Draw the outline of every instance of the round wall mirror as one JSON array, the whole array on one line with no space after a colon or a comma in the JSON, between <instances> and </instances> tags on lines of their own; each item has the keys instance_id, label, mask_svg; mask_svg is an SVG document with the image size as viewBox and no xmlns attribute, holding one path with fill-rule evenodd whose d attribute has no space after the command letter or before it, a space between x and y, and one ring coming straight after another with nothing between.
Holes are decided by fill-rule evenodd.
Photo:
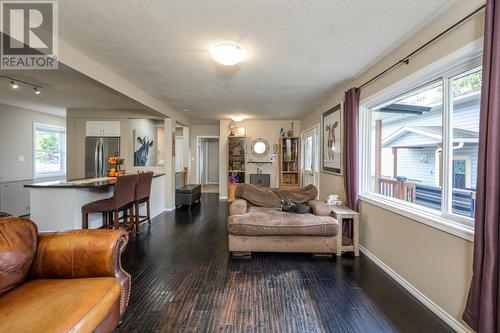
<instances>
[{"instance_id":1,"label":"round wall mirror","mask_svg":"<svg viewBox=\"0 0 500 333\"><path fill-rule=\"evenodd\" d=\"M251 145L251 149L253 154L258 157L261 157L266 156L269 150L269 144L266 140L262 138L258 138L253 141Z\"/></svg>"}]
</instances>

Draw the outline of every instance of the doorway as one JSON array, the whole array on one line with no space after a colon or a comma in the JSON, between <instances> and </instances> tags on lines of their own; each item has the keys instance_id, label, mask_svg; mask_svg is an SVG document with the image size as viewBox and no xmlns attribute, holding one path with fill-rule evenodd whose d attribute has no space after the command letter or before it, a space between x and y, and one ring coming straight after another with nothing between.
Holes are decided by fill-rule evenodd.
<instances>
[{"instance_id":1,"label":"doorway","mask_svg":"<svg viewBox=\"0 0 500 333\"><path fill-rule=\"evenodd\" d=\"M197 176L198 174L198 183L202 185L202 193L218 193L219 189L219 137L198 137L198 143L197 147L198 151L198 159L197 163L198 169Z\"/></svg>"},{"instance_id":2,"label":"doorway","mask_svg":"<svg viewBox=\"0 0 500 333\"><path fill-rule=\"evenodd\" d=\"M301 176L303 186L310 184L314 185L319 189L319 163L320 131L320 125L318 124L302 132L301 138L302 146L302 178Z\"/></svg>"}]
</instances>

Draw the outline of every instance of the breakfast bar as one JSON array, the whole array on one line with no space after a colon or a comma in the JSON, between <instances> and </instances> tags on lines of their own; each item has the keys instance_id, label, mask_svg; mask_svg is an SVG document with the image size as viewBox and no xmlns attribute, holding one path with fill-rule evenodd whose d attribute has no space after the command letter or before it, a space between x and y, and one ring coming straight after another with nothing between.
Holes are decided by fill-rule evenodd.
<instances>
[{"instance_id":1,"label":"breakfast bar","mask_svg":"<svg viewBox=\"0 0 500 333\"><path fill-rule=\"evenodd\" d=\"M43 182L25 185L30 191L30 219L36 222L39 232L75 229L82 229L82 213L81 208L86 204L98 200L112 197L114 186L116 182L116 177L104 177L100 178L95 178L66 181L67 180ZM155 217L165 210L165 177L163 173L154 174L151 190L150 200L151 202L151 218ZM89 214L89 228L94 229L102 226L102 214Z\"/></svg>"}]
</instances>

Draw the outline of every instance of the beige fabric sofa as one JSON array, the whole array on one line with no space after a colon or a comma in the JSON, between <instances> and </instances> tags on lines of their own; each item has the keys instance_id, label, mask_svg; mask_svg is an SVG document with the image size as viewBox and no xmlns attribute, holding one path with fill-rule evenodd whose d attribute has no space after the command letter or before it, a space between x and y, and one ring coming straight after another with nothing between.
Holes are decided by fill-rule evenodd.
<instances>
[{"instance_id":1,"label":"beige fabric sofa","mask_svg":"<svg viewBox=\"0 0 500 333\"><path fill-rule=\"evenodd\" d=\"M340 250L342 245L337 236L339 228L337 220L329 215L329 211L312 209L317 214L296 214L283 212L279 209L250 206L245 199L237 199L231 203L229 210L230 215L227 222L227 226L229 241L229 251L235 256L247 256L254 252L297 252L312 253L318 255L326 255L330 256ZM317 200L309 203L314 207Z\"/></svg>"}]
</instances>

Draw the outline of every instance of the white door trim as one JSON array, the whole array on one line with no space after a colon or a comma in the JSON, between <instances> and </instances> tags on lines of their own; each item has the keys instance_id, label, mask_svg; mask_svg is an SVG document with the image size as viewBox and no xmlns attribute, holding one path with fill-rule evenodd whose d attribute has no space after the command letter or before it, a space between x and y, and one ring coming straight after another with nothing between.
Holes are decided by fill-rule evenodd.
<instances>
[{"instance_id":1,"label":"white door trim","mask_svg":"<svg viewBox=\"0 0 500 333\"><path fill-rule=\"evenodd\" d=\"M202 136L196 136L196 184L201 184L201 177L200 158L200 149L201 139L219 139L219 145L220 143L220 136L219 136L200 135ZM219 161L220 163L220 158Z\"/></svg>"},{"instance_id":2,"label":"white door trim","mask_svg":"<svg viewBox=\"0 0 500 333\"><path fill-rule=\"evenodd\" d=\"M318 133L318 138L317 138L319 142L314 142L317 139L313 137L313 148L315 145L315 143L318 147L321 141L320 134L321 125L318 123L302 131L300 138L301 150L303 147L303 141L305 133L311 131L317 131L313 135ZM318 194L319 196L320 182L320 167L319 162L320 164L320 158L319 154L321 153L319 149L317 152L313 152L313 169L315 164L317 171L312 172L317 174L317 182L316 186L318 190ZM301 169L304 173L304 165L305 151L301 155ZM301 175L302 182L305 176Z\"/></svg>"}]
</instances>

